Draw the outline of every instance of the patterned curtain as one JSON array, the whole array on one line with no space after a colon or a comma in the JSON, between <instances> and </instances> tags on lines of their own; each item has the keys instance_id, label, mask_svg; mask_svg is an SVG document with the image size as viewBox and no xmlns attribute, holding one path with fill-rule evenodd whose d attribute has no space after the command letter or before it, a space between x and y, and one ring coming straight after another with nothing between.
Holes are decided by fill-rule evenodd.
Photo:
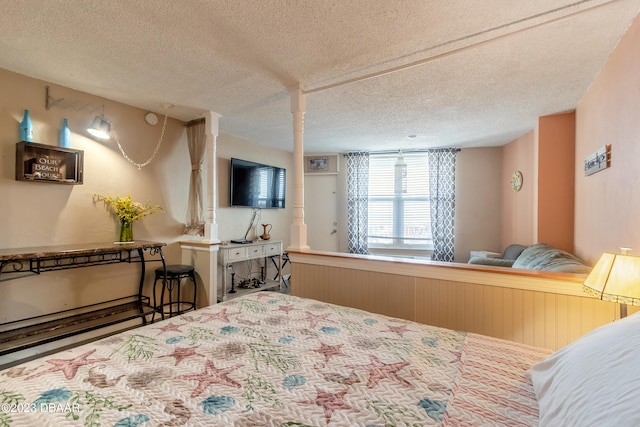
<instances>
[{"instance_id":1,"label":"patterned curtain","mask_svg":"<svg viewBox=\"0 0 640 427\"><path fill-rule=\"evenodd\" d=\"M187 211L186 225L184 233L203 236L205 220L203 203L204 199L202 177L201 170L206 148L206 144L205 119L199 119L187 123L187 140L191 164L191 172L188 204Z\"/></svg>"},{"instance_id":2,"label":"patterned curtain","mask_svg":"<svg viewBox=\"0 0 640 427\"><path fill-rule=\"evenodd\" d=\"M362 152L344 154L346 161L347 185L348 235L348 253L368 254L368 191L369 169L369 154Z\"/></svg>"},{"instance_id":3,"label":"patterned curtain","mask_svg":"<svg viewBox=\"0 0 640 427\"><path fill-rule=\"evenodd\" d=\"M445 148L447 149L434 149L428 151L429 173L429 185L432 234L434 248L431 259L437 261L454 262L454 229L455 207L455 170L456 154L461 150L457 149Z\"/></svg>"}]
</instances>

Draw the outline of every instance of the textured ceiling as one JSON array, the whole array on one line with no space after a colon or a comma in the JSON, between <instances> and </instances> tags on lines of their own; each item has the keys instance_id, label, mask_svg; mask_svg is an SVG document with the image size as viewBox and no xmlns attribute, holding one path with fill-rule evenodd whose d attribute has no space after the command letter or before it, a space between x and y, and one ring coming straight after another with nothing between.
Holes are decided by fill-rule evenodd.
<instances>
[{"instance_id":1,"label":"textured ceiling","mask_svg":"<svg viewBox=\"0 0 640 427\"><path fill-rule=\"evenodd\" d=\"M199 117L208 110L221 114L220 131L292 152L293 142L288 86L301 84L306 93L305 152L317 152L501 145L533 129L538 116L573 110L640 9L640 0L544 0L528 1L498 0L298 0L138 0L116 1L70 0L0 0L0 68L6 69L162 114L164 104L172 104L169 115L185 121Z\"/></svg>"}]
</instances>

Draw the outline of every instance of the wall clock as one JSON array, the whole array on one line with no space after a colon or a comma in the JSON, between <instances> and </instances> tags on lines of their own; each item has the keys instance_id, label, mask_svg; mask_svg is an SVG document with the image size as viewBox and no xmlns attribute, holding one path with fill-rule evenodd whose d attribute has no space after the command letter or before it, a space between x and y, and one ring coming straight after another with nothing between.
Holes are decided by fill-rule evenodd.
<instances>
[{"instance_id":1,"label":"wall clock","mask_svg":"<svg viewBox=\"0 0 640 427\"><path fill-rule=\"evenodd\" d=\"M523 177L521 172L516 170L517 171L514 171L511 177L511 188L512 186L513 191L520 191L521 188L523 183Z\"/></svg>"}]
</instances>

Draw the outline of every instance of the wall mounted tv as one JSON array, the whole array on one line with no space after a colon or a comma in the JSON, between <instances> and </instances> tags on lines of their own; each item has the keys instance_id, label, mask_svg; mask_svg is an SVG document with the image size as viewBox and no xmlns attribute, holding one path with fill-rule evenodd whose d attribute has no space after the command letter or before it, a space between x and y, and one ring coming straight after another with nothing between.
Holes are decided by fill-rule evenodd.
<instances>
[{"instance_id":1,"label":"wall mounted tv","mask_svg":"<svg viewBox=\"0 0 640 427\"><path fill-rule=\"evenodd\" d=\"M234 158L231 158L230 165L230 207L267 208L285 208L286 174L286 169Z\"/></svg>"}]
</instances>

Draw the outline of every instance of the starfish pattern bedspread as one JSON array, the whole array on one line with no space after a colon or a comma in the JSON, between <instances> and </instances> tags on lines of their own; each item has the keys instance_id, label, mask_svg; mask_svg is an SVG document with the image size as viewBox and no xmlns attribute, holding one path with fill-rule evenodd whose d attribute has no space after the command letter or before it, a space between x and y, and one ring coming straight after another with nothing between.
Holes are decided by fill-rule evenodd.
<instances>
[{"instance_id":1,"label":"starfish pattern bedspread","mask_svg":"<svg viewBox=\"0 0 640 427\"><path fill-rule=\"evenodd\" d=\"M551 352L501 340L429 326L354 309L272 292L258 292L34 360L0 372L0 426L46 425L114 426L408 426L448 425L465 426L494 425L524 426L538 424L537 404L526 370Z\"/></svg>"}]
</instances>

